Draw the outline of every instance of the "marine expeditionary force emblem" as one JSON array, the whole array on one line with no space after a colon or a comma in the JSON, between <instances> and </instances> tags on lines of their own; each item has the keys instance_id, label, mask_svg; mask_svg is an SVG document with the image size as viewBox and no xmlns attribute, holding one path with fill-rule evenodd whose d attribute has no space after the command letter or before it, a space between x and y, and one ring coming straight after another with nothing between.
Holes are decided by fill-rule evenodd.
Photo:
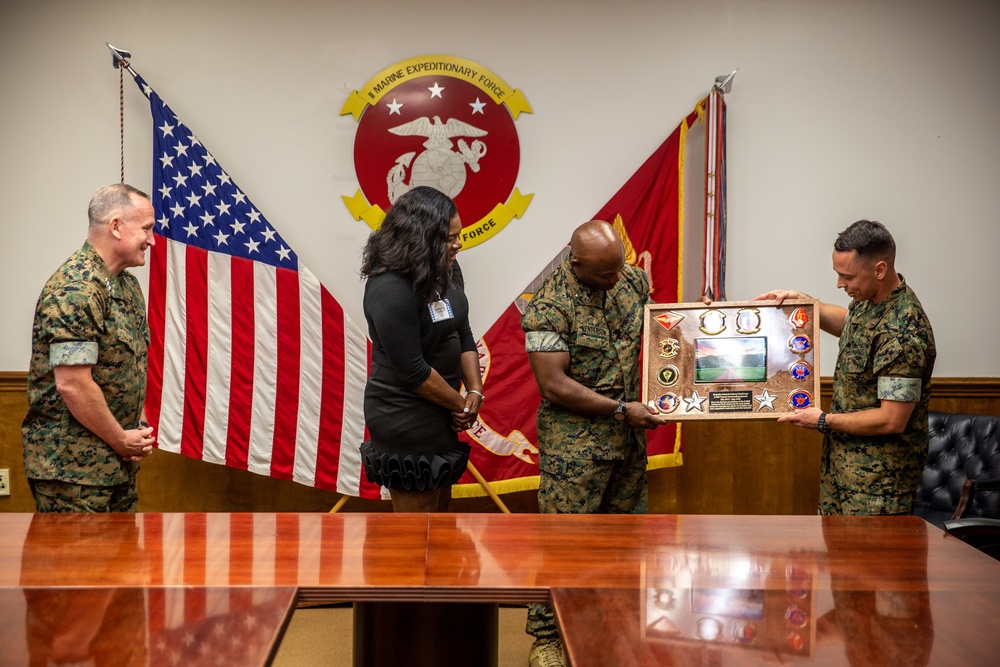
<instances>
[{"instance_id":1,"label":"marine expeditionary force emblem","mask_svg":"<svg viewBox=\"0 0 1000 667\"><path fill-rule=\"evenodd\" d=\"M354 147L354 163L360 189L352 196L342 196L352 215L377 230L387 210L401 195L416 186L431 186L455 200L463 223L462 241L465 249L490 239L515 217L522 217L533 196L521 193L515 186L521 153L514 122L520 114L532 112L521 91L511 88L493 72L467 59L443 55L428 55L406 59L385 69L348 97L340 115L352 114L358 124Z\"/></svg>"}]
</instances>

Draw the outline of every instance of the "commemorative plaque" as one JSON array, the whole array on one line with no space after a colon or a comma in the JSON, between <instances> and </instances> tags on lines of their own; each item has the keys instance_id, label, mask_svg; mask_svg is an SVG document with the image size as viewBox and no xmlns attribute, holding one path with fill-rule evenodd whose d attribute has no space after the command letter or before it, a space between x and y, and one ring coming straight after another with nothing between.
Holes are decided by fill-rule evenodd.
<instances>
[{"instance_id":1,"label":"commemorative plaque","mask_svg":"<svg viewBox=\"0 0 1000 667\"><path fill-rule=\"evenodd\" d=\"M642 382L642 400L661 411L664 421L718 419L769 419L819 404L819 318L816 300L786 299L779 307L772 301L660 304L647 304L644 315L644 358Z\"/></svg>"}]
</instances>

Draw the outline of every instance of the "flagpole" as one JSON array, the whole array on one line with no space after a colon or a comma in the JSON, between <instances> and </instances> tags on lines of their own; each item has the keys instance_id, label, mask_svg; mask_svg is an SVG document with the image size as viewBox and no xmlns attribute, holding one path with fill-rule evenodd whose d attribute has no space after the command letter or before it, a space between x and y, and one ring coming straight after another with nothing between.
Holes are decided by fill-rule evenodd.
<instances>
[{"instance_id":1,"label":"flagpole","mask_svg":"<svg viewBox=\"0 0 1000 667\"><path fill-rule=\"evenodd\" d=\"M470 460L467 465L467 469L487 493L501 511L503 513L510 514L510 511L474 465Z\"/></svg>"},{"instance_id":2,"label":"flagpole","mask_svg":"<svg viewBox=\"0 0 1000 667\"><path fill-rule=\"evenodd\" d=\"M113 57L112 65L116 69L124 68L134 77L138 76L136 72L132 69L128 59L133 55L129 51L115 47L106 41L106 45L110 51Z\"/></svg>"},{"instance_id":3,"label":"flagpole","mask_svg":"<svg viewBox=\"0 0 1000 667\"><path fill-rule=\"evenodd\" d=\"M704 217L702 298L714 301L725 300L725 244L726 240L725 173L725 111L724 94L730 92L737 69L726 75L718 76L706 100L706 130L705 205Z\"/></svg>"}]
</instances>

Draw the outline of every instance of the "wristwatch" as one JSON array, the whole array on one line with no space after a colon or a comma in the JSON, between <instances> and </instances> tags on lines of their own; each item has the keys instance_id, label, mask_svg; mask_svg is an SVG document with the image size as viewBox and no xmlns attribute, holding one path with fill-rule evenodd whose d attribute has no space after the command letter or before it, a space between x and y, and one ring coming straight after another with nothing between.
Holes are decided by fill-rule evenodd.
<instances>
[{"instance_id":1,"label":"wristwatch","mask_svg":"<svg viewBox=\"0 0 1000 667\"><path fill-rule=\"evenodd\" d=\"M623 400L619 400L618 405L613 414L614 419L621 421L626 418L626 402Z\"/></svg>"},{"instance_id":2,"label":"wristwatch","mask_svg":"<svg viewBox=\"0 0 1000 667\"><path fill-rule=\"evenodd\" d=\"M821 433L826 434L830 433L832 429L826 422L827 413L822 412L818 419L817 426L817 430Z\"/></svg>"}]
</instances>

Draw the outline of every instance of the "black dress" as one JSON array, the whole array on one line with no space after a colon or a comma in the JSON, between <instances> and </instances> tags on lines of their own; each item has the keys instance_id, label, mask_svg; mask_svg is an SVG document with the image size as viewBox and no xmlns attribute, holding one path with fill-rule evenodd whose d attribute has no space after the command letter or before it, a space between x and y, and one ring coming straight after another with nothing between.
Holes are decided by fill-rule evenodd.
<instances>
[{"instance_id":1,"label":"black dress","mask_svg":"<svg viewBox=\"0 0 1000 667\"><path fill-rule=\"evenodd\" d=\"M450 411L419 396L412 390L427 380L434 368L451 387L458 390L461 384L461 354L477 349L468 321L469 310L460 269L456 262L453 266L453 284L442 297L451 307L453 317L433 322L428 302L416 296L409 280L394 272L370 276L366 282L363 305L372 343L371 366L365 391L364 412L370 439L361 445L362 460L367 479L382 486L409 491L428 491L457 482L467 467L469 446L457 438Z\"/></svg>"}]
</instances>

